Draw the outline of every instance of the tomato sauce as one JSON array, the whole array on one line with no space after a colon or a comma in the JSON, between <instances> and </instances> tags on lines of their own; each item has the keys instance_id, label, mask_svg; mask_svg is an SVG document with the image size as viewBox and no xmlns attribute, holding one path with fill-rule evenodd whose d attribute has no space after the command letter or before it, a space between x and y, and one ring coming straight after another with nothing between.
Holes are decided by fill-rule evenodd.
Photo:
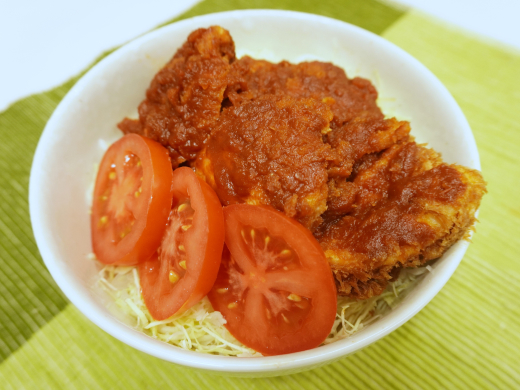
<instances>
[{"instance_id":1,"label":"tomato sauce","mask_svg":"<svg viewBox=\"0 0 520 390\"><path fill-rule=\"evenodd\" d=\"M118 126L125 133L137 133L157 141L169 149L173 168L186 161L194 160L209 134L212 126L218 120L231 62L235 59L234 43L228 32L221 27L215 26L207 29L198 29L190 34L186 43L181 47L170 61L154 78L146 93L146 98L139 106L139 120L125 118Z\"/></svg>"},{"instance_id":2,"label":"tomato sauce","mask_svg":"<svg viewBox=\"0 0 520 390\"><path fill-rule=\"evenodd\" d=\"M328 131L332 114L328 106L313 99L298 99L287 96L267 95L238 106L231 107L223 112L208 141L207 150L196 165L199 172L210 173L213 178L210 182L224 205L242 203L270 205L297 219L308 228L315 229L322 221L320 215L326 210L327 196L327 167L331 154L331 147L323 141L323 134Z\"/></svg>"}]
</instances>

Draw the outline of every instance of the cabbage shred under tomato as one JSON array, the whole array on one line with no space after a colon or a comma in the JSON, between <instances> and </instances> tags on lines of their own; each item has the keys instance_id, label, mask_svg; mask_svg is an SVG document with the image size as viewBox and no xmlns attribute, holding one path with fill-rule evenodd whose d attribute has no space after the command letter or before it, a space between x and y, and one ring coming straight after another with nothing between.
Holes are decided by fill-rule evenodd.
<instances>
[{"instance_id":1,"label":"cabbage shred under tomato","mask_svg":"<svg viewBox=\"0 0 520 390\"><path fill-rule=\"evenodd\" d=\"M163 321L155 321L148 311L142 298L137 267L105 266L100 270L97 286L109 295L111 300L110 309L124 314L127 320L138 330L154 338L179 347L188 350L217 355L247 357L258 357L262 355L238 342L224 326L226 322L220 312L214 311L207 297L180 315L175 315ZM389 285L384 293L366 300L357 300L346 297L338 297L336 320L331 332L323 344L328 344L345 338L353 334L376 321L387 313L398 303L418 284L431 267L402 270L398 279Z\"/></svg>"}]
</instances>

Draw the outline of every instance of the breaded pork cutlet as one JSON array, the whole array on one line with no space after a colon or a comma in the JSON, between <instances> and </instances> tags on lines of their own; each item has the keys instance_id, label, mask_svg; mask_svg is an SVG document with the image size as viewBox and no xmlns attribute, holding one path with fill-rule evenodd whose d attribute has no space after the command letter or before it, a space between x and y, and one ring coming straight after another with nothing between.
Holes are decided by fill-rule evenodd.
<instances>
[{"instance_id":1,"label":"breaded pork cutlet","mask_svg":"<svg viewBox=\"0 0 520 390\"><path fill-rule=\"evenodd\" d=\"M364 299L380 294L399 270L404 267L416 267L439 257L452 245L466 234L475 221L474 215L485 191L485 184L479 172L462 166L444 164L435 152L408 140L395 145L379 155L375 155L360 162L354 173L354 177L350 185L354 187L351 204L344 210L347 214L340 218L330 220L322 225L316 234L334 273L339 294Z\"/></svg>"},{"instance_id":2,"label":"breaded pork cutlet","mask_svg":"<svg viewBox=\"0 0 520 390\"><path fill-rule=\"evenodd\" d=\"M327 167L330 156L330 146L323 142L322 135L328 131L332 114L328 106L313 99L298 99L286 96L265 95L253 101L246 102L239 106L225 109L208 139L207 148L201 154L195 165L198 174L202 177L213 187L223 204L246 203L256 205L270 205L296 219L309 229L314 230L322 221L320 215L326 210L327 194Z\"/></svg>"},{"instance_id":3,"label":"breaded pork cutlet","mask_svg":"<svg viewBox=\"0 0 520 390\"><path fill-rule=\"evenodd\" d=\"M212 127L219 117L231 63L235 60L235 52L234 43L228 31L218 26L214 26L206 29L199 29L191 33L187 40L174 56L156 75L146 93L146 98L139 106L139 120L125 118L118 126L125 133L138 133L159 142L169 150L173 168L186 161L193 161L202 147Z\"/></svg>"},{"instance_id":4,"label":"breaded pork cutlet","mask_svg":"<svg viewBox=\"0 0 520 390\"><path fill-rule=\"evenodd\" d=\"M227 31L219 26L194 31L168 64L155 76L139 109L139 120L124 119L118 126L125 133L138 133L155 140L168 148L174 169L181 164L189 165L213 187L223 205L242 203L272 206L299 221L314 233L324 250L335 276L339 293L360 299L380 294L403 267L416 267L441 256L452 244L466 235L474 222L474 214L485 191L485 184L479 172L461 166L444 164L437 152L416 144L410 136L409 122L385 118L377 104L377 91L368 80L357 77L349 79L343 69L330 63L316 61L293 64L286 61L276 63L244 57L236 60L233 40Z\"/></svg>"},{"instance_id":5,"label":"breaded pork cutlet","mask_svg":"<svg viewBox=\"0 0 520 390\"><path fill-rule=\"evenodd\" d=\"M376 117L382 119L383 115L376 103L377 91L369 80L358 77L349 79L343 69L330 63L317 61L294 64L284 61L277 63L273 63L263 60L256 60L248 56L244 56L232 64L229 83L225 96L233 106L238 106L247 101L266 95L284 95L299 98L312 98L329 106L334 114L331 124L331 128L338 127L355 118L362 117Z\"/></svg>"},{"instance_id":6,"label":"breaded pork cutlet","mask_svg":"<svg viewBox=\"0 0 520 390\"><path fill-rule=\"evenodd\" d=\"M312 98L329 106L333 114L330 126L330 132L324 136L324 141L331 145L334 157L329 163L328 173L329 177L348 177L355 162L365 154L379 152L408 136L410 129L408 122L400 122L394 118L386 120L377 104L377 91L370 81L359 77L349 79L343 69L330 63L316 61L293 64L286 61L274 63L263 60L256 60L246 56L232 63L229 75L230 81L225 93L226 100L223 105L237 106L266 95L290 96L298 98Z\"/></svg>"}]
</instances>

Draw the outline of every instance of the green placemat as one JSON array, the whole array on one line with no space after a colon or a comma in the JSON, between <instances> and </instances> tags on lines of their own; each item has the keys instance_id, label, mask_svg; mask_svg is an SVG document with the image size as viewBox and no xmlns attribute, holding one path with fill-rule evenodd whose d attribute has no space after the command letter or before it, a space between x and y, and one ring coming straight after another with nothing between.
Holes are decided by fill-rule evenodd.
<instances>
[{"instance_id":1,"label":"green placemat","mask_svg":"<svg viewBox=\"0 0 520 390\"><path fill-rule=\"evenodd\" d=\"M382 340L353 355L327 366L299 374L263 379L238 379L193 372L143 354L110 337L83 317L65 298L43 265L33 238L29 220L27 194L30 165L38 139L53 110L77 79L72 80L48 92L31 96L14 104L0 115L0 388L32 388L122 388L129 389L162 388L234 389L391 388L472 388L520 388L520 265L515 254L520 242L520 204L516 201L520 188L517 176L520 159L517 149L520 144L520 53L475 38L412 10L403 10L372 0L349 1L325 0L236 0L228 1L206 0L175 20L207 13L235 9L258 8L287 9L315 13L347 21L379 34L403 48L429 67L450 90L466 114L476 138L489 191L482 204L476 235L461 265L443 290L428 306L406 324Z\"/></svg>"}]
</instances>

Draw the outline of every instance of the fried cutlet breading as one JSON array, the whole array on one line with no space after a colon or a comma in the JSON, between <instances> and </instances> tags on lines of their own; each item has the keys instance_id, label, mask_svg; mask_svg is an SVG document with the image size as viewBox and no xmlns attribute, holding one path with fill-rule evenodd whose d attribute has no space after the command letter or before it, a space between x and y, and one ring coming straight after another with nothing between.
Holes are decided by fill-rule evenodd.
<instances>
[{"instance_id":1,"label":"fried cutlet breading","mask_svg":"<svg viewBox=\"0 0 520 390\"><path fill-rule=\"evenodd\" d=\"M321 214L326 210L327 192L327 166L330 155L330 146L323 142L322 135L328 131L332 114L328 106L313 99L298 99L287 96L266 95L255 100L224 110L209 139L205 150L195 164L198 174L202 177L213 187L223 204L244 203L259 205L270 205L296 219L313 231L321 222Z\"/></svg>"},{"instance_id":2,"label":"fried cutlet breading","mask_svg":"<svg viewBox=\"0 0 520 390\"><path fill-rule=\"evenodd\" d=\"M212 127L219 117L225 90L227 86L230 64L235 58L234 42L226 29L216 26L205 29L199 29L191 33L187 40L170 61L157 73L146 93L146 98L139 106L139 121L126 118L117 126L125 133L138 133L159 142L169 150L174 169L184 161L193 161L202 147Z\"/></svg>"},{"instance_id":3,"label":"fried cutlet breading","mask_svg":"<svg viewBox=\"0 0 520 390\"><path fill-rule=\"evenodd\" d=\"M330 163L328 173L331 178L346 178L351 175L354 164L364 156L382 151L388 148L409 136L410 130L409 122L403 121L399 121L394 118L384 119L377 117L370 116L368 117L359 117L352 120L339 127L331 130L327 135L327 141L335 152L334 156L334 161Z\"/></svg>"},{"instance_id":4,"label":"fried cutlet breading","mask_svg":"<svg viewBox=\"0 0 520 390\"><path fill-rule=\"evenodd\" d=\"M331 176L328 181L329 191L327 206L327 210L323 216L326 221L332 221L353 211L354 207L359 211L370 205L374 205L376 200L380 198L390 184L389 178L383 175L382 172L390 171L397 175L410 176L419 169L423 171L441 163L440 156L431 149L423 148L417 148L411 137L406 137L398 143L392 144L385 152L368 153L356 159L355 163L350 169L350 174L348 182L343 176ZM411 164L406 162L410 155L414 156L417 152L417 157ZM390 123L394 122L401 123L392 119ZM405 129L409 131L409 125Z\"/></svg>"},{"instance_id":5,"label":"fried cutlet breading","mask_svg":"<svg viewBox=\"0 0 520 390\"><path fill-rule=\"evenodd\" d=\"M416 267L441 256L450 246L466 234L475 221L474 215L485 191L485 184L479 172L461 166L444 164L434 151L409 141L395 145L358 168L351 185L357 189L346 215L336 220L330 220L321 226L317 236L335 276L339 294L363 299L380 294L395 275L395 271L403 267Z\"/></svg>"}]
</instances>

